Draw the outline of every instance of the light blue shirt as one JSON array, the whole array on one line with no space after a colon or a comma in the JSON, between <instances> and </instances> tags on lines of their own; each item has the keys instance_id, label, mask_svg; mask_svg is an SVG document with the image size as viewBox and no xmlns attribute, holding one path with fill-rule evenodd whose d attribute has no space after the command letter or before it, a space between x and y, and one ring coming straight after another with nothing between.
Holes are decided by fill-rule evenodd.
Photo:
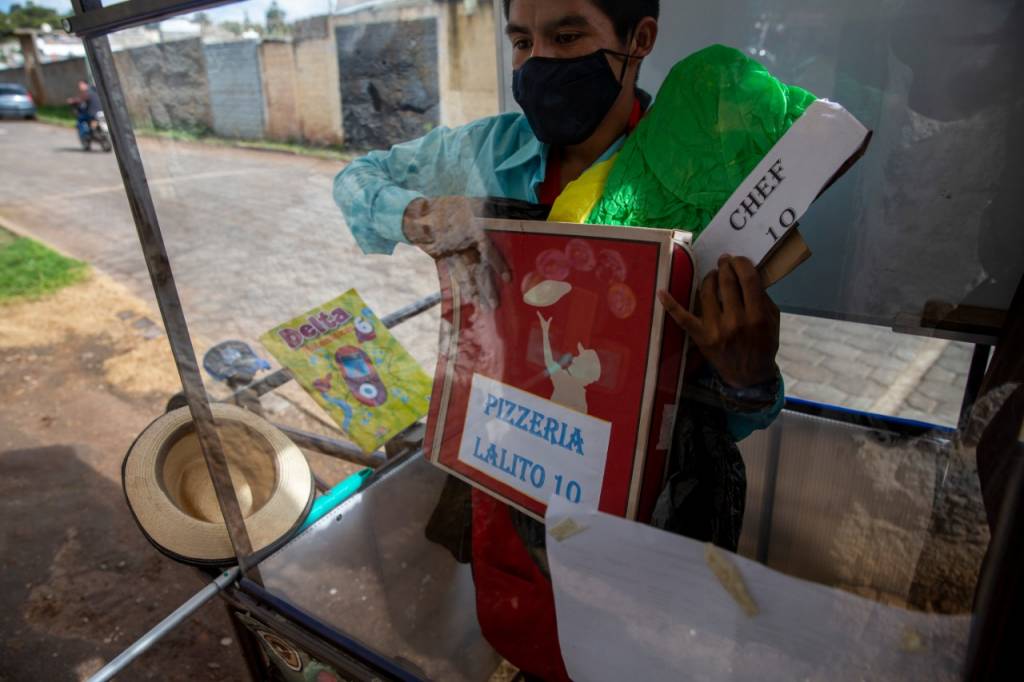
<instances>
[{"instance_id":1,"label":"light blue shirt","mask_svg":"<svg viewBox=\"0 0 1024 682\"><path fill-rule=\"evenodd\" d=\"M545 178L549 146L538 141L522 113L508 113L482 119L454 129L439 127L419 139L396 145L387 151L374 151L353 161L334 178L333 195L357 243L364 253L391 254L398 242L408 243L403 231L403 215L409 203L418 198L446 196L499 197L537 203L537 190ZM784 392L780 376L774 406L762 412L728 414L728 428L734 438L739 441L755 430L768 427L782 409ZM623 135L595 163L608 159L618 151L626 139Z\"/></svg>"},{"instance_id":2,"label":"light blue shirt","mask_svg":"<svg viewBox=\"0 0 1024 682\"><path fill-rule=\"evenodd\" d=\"M537 203L537 190L545 178L549 147L535 137L525 117L519 113L509 113L479 120L455 129L440 127L421 138L394 146L388 151L374 151L352 162L335 177L333 192L334 199L341 210L357 243L365 253L392 253L397 242L407 242L402 229L402 218L408 204L417 198L445 196L500 197ZM624 136L607 149L598 162L608 159L622 147Z\"/></svg>"}]
</instances>

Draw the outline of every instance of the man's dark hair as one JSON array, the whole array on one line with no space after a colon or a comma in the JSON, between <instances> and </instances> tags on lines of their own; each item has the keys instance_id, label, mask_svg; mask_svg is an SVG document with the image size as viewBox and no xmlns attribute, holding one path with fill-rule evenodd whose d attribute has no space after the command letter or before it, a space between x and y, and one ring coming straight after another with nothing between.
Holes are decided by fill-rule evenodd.
<instances>
[{"instance_id":1,"label":"man's dark hair","mask_svg":"<svg viewBox=\"0 0 1024 682\"><path fill-rule=\"evenodd\" d=\"M624 42L628 39L630 31L645 17L651 17L658 20L660 9L660 0L588 0L612 20L615 30L620 40ZM508 18L512 0L503 0L505 17Z\"/></svg>"}]
</instances>

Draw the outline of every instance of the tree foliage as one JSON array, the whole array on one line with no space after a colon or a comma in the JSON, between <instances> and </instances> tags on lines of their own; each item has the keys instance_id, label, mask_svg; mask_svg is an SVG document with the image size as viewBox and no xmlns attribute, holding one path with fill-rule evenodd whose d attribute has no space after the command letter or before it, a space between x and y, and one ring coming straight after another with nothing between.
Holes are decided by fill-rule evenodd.
<instances>
[{"instance_id":1,"label":"tree foliage","mask_svg":"<svg viewBox=\"0 0 1024 682\"><path fill-rule=\"evenodd\" d=\"M40 29L44 23L50 25L54 30L59 30L62 16L59 12L48 7L38 6L29 0L24 4L16 3L11 5L6 13L0 10L0 35L10 35L17 29Z\"/></svg>"},{"instance_id":2,"label":"tree foliage","mask_svg":"<svg viewBox=\"0 0 1024 682\"><path fill-rule=\"evenodd\" d=\"M266 24L266 30L269 35L284 35L288 33L288 27L286 19L286 13L278 4L276 0L273 0L266 12L265 18Z\"/></svg>"}]
</instances>

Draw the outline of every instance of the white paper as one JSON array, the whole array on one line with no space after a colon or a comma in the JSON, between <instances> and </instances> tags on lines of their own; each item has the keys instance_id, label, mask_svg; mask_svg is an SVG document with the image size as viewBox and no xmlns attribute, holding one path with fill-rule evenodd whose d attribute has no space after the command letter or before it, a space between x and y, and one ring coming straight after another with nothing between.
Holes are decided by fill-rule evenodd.
<instances>
[{"instance_id":1,"label":"white paper","mask_svg":"<svg viewBox=\"0 0 1024 682\"><path fill-rule=\"evenodd\" d=\"M728 200L697 239L694 248L700 280L716 267L719 255L745 256L758 266L802 216L835 173L859 150L870 132L841 106L826 100L816 100L794 123Z\"/></svg>"},{"instance_id":2,"label":"white paper","mask_svg":"<svg viewBox=\"0 0 1024 682\"><path fill-rule=\"evenodd\" d=\"M823 680L957 680L966 648L971 617L931 615L883 605L836 589L786 576L756 563L724 552L737 566L760 612L748 618L710 570L704 558L704 544L639 524L553 499L548 508L546 522L550 530L570 520L582 530L560 541L548 535L547 550L554 589L560 645L569 674L577 682L637 680Z\"/></svg>"},{"instance_id":3,"label":"white paper","mask_svg":"<svg viewBox=\"0 0 1024 682\"><path fill-rule=\"evenodd\" d=\"M573 502L596 506L600 497L612 423L582 413L481 375L474 374L458 456L460 461L545 505L553 495Z\"/></svg>"}]
</instances>

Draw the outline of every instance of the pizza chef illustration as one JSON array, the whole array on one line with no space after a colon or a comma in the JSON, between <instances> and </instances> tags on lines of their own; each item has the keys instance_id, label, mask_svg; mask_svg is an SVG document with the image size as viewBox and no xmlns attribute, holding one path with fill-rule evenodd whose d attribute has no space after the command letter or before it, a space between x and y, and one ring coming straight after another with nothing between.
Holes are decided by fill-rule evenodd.
<instances>
[{"instance_id":1,"label":"pizza chef illustration","mask_svg":"<svg viewBox=\"0 0 1024 682\"><path fill-rule=\"evenodd\" d=\"M595 349L586 349L581 343L577 343L578 354L567 363L555 361L551 347L550 332L551 318L545 318L538 309L537 313L541 326L545 366L553 385L553 391L550 399L554 402L584 414L588 413L586 394L586 388L601 378L601 362ZM544 280L524 293L524 302L536 308L550 307L572 291L572 285L566 282L555 280Z\"/></svg>"}]
</instances>

